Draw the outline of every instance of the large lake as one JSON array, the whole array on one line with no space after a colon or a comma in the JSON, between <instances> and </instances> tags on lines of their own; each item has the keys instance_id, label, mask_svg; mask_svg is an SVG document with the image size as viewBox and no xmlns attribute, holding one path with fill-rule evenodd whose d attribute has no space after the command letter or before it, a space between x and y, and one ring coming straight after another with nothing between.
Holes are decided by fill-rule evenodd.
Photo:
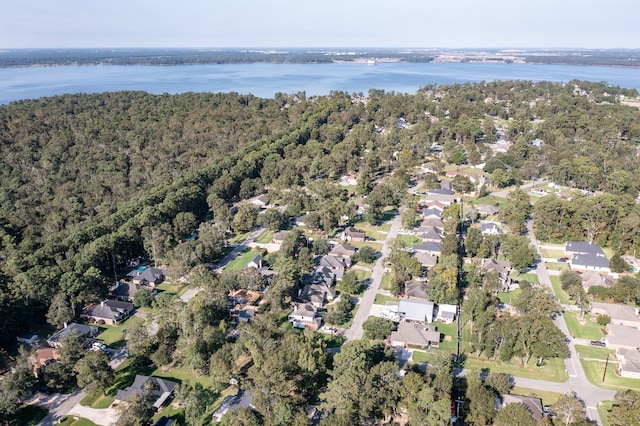
<instances>
[{"instance_id":1,"label":"large lake","mask_svg":"<svg viewBox=\"0 0 640 426\"><path fill-rule=\"evenodd\" d=\"M431 83L442 84L502 80L517 80L567 82L574 79L592 81L604 81L610 84L640 90L640 69L586 66L475 63L381 63L374 65L355 63L309 64L273 64L256 63L248 64L165 66L64 66L9 68L0 68L0 104L6 104L12 101L70 93L98 93L107 91L140 90L155 94L193 92L236 92L271 98L276 92L291 93L303 91L308 95L325 95L332 91L361 92L366 94L372 88L405 93L414 93L421 87Z\"/></svg>"}]
</instances>

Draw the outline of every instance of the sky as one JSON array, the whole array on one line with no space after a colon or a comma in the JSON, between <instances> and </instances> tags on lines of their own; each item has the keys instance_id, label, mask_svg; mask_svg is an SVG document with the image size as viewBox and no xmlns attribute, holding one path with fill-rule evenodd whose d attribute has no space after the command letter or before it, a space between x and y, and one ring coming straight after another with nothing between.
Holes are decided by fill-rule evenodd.
<instances>
[{"instance_id":1,"label":"sky","mask_svg":"<svg viewBox=\"0 0 640 426\"><path fill-rule=\"evenodd\" d=\"M187 47L231 48L344 47L464 48L640 48L640 26L636 23L640 12L640 0L403 0L159 0L3 0L0 12L0 48L68 48Z\"/></svg>"}]
</instances>

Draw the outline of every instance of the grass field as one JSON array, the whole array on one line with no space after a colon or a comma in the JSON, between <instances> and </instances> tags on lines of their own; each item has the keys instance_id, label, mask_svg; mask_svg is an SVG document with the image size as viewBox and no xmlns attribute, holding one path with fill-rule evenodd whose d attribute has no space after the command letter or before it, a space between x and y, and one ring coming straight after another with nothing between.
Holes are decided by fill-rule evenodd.
<instances>
[{"instance_id":1,"label":"grass field","mask_svg":"<svg viewBox=\"0 0 640 426\"><path fill-rule=\"evenodd\" d=\"M366 280L370 278L372 273L371 271L368 271L356 269L351 269L356 275L358 279L358 280L362 281Z\"/></svg>"},{"instance_id":2,"label":"grass field","mask_svg":"<svg viewBox=\"0 0 640 426\"><path fill-rule=\"evenodd\" d=\"M235 233L228 239L229 243L240 243L244 241L251 233L251 231L244 233Z\"/></svg>"},{"instance_id":3,"label":"grass field","mask_svg":"<svg viewBox=\"0 0 640 426\"><path fill-rule=\"evenodd\" d=\"M405 247L411 247L421 243L421 239L414 235L406 234L397 234L394 244L394 247L398 248Z\"/></svg>"},{"instance_id":4,"label":"grass field","mask_svg":"<svg viewBox=\"0 0 640 426\"><path fill-rule=\"evenodd\" d=\"M496 205L500 207L503 205L507 204L507 199L505 198L499 197L492 195L487 195L487 196L480 198L477 199L472 202L473 205Z\"/></svg>"},{"instance_id":5,"label":"grass field","mask_svg":"<svg viewBox=\"0 0 640 426\"><path fill-rule=\"evenodd\" d=\"M563 395L560 393L552 392L548 391L544 391L527 388L519 387L516 386L511 389L510 394L528 396L533 396L541 399L544 406L545 405L551 405L555 403Z\"/></svg>"},{"instance_id":6,"label":"grass field","mask_svg":"<svg viewBox=\"0 0 640 426\"><path fill-rule=\"evenodd\" d=\"M590 315L586 314L585 317L584 325L578 322L578 317L579 313L573 312L565 311L564 315L567 326L572 335L577 338L583 338L593 340L600 340L604 335L601 326L591 319L595 318Z\"/></svg>"},{"instance_id":7,"label":"grass field","mask_svg":"<svg viewBox=\"0 0 640 426\"><path fill-rule=\"evenodd\" d=\"M533 284L539 284L539 280L538 276L534 273L527 273L523 274L518 274L514 277L513 278L519 281L525 280L528 281Z\"/></svg>"},{"instance_id":8,"label":"grass field","mask_svg":"<svg viewBox=\"0 0 640 426\"><path fill-rule=\"evenodd\" d=\"M552 259L557 259L565 256L565 254L564 247L559 247L558 249L542 248L540 249L540 253L543 258Z\"/></svg>"},{"instance_id":9,"label":"grass field","mask_svg":"<svg viewBox=\"0 0 640 426\"><path fill-rule=\"evenodd\" d=\"M497 298L503 303L508 304L512 304L515 299L520 295L521 291L520 289L516 289L511 291L498 293Z\"/></svg>"},{"instance_id":10,"label":"grass field","mask_svg":"<svg viewBox=\"0 0 640 426\"><path fill-rule=\"evenodd\" d=\"M382 240L386 239L387 234L390 229L391 225L390 223L383 223L380 225L373 225L364 221L355 223L354 227L364 232L368 238L371 238L377 240Z\"/></svg>"},{"instance_id":11,"label":"grass field","mask_svg":"<svg viewBox=\"0 0 640 426\"><path fill-rule=\"evenodd\" d=\"M581 358L599 359L603 361L607 360L607 356L611 355L615 352L613 350L601 347L579 345L575 345L575 348Z\"/></svg>"},{"instance_id":12,"label":"grass field","mask_svg":"<svg viewBox=\"0 0 640 426\"><path fill-rule=\"evenodd\" d=\"M390 273L385 273L382 278L380 284L379 288L385 290L390 290L390 285L392 274Z\"/></svg>"},{"instance_id":13,"label":"grass field","mask_svg":"<svg viewBox=\"0 0 640 426\"><path fill-rule=\"evenodd\" d=\"M557 262L545 262L545 265L548 270L556 271L560 271L569 270L570 268L568 263L564 262L565 263Z\"/></svg>"},{"instance_id":14,"label":"grass field","mask_svg":"<svg viewBox=\"0 0 640 426\"><path fill-rule=\"evenodd\" d=\"M610 426L609 418L609 414L608 411L612 408L614 401L602 401L602 402L598 404L597 409L599 415L603 426Z\"/></svg>"}]
</instances>

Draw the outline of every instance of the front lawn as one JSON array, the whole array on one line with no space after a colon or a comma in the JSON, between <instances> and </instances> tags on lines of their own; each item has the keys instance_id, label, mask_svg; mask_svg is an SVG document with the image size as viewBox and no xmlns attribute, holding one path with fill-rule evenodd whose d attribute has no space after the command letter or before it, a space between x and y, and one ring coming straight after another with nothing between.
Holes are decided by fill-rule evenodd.
<instances>
[{"instance_id":1,"label":"front lawn","mask_svg":"<svg viewBox=\"0 0 640 426\"><path fill-rule=\"evenodd\" d=\"M421 239L414 235L408 234L397 234L394 244L394 247L398 248L405 247L413 247L413 246L421 243Z\"/></svg>"},{"instance_id":2,"label":"front lawn","mask_svg":"<svg viewBox=\"0 0 640 426\"><path fill-rule=\"evenodd\" d=\"M560 258L565 257L565 252L564 247L559 246L558 249L544 248L540 248L540 253L543 258L550 259L556 259Z\"/></svg>"},{"instance_id":3,"label":"front lawn","mask_svg":"<svg viewBox=\"0 0 640 426\"><path fill-rule=\"evenodd\" d=\"M391 281L392 273L385 273L382 277L379 287L381 289L386 290L390 290L391 288Z\"/></svg>"},{"instance_id":4,"label":"front lawn","mask_svg":"<svg viewBox=\"0 0 640 426\"><path fill-rule=\"evenodd\" d=\"M144 321L143 319L135 316L130 317L119 326L101 325L100 328L105 330L101 332L96 338L102 340L105 344L111 348L119 348L125 345L125 337L123 331L131 327L135 323L139 323Z\"/></svg>"},{"instance_id":5,"label":"front lawn","mask_svg":"<svg viewBox=\"0 0 640 426\"><path fill-rule=\"evenodd\" d=\"M519 295L520 295L521 291L520 289L516 289L508 292L500 292L497 296L500 301L505 304L509 304L512 305Z\"/></svg>"},{"instance_id":6,"label":"front lawn","mask_svg":"<svg viewBox=\"0 0 640 426\"><path fill-rule=\"evenodd\" d=\"M578 322L579 312L565 311L564 315L565 321L569 330L573 337L594 340L600 340L604 335L602 328L595 320L595 317L585 313L584 325Z\"/></svg>"},{"instance_id":7,"label":"front lawn","mask_svg":"<svg viewBox=\"0 0 640 426\"><path fill-rule=\"evenodd\" d=\"M97 425L88 419L80 417L72 416L73 415L68 415L64 417L63 418L59 424L59 425L64 426L97 426Z\"/></svg>"},{"instance_id":8,"label":"front lawn","mask_svg":"<svg viewBox=\"0 0 640 426\"><path fill-rule=\"evenodd\" d=\"M239 254L236 258L231 261L225 266L224 270L231 271L238 271L242 269L255 257L261 253L255 250L248 250Z\"/></svg>"},{"instance_id":9,"label":"front lawn","mask_svg":"<svg viewBox=\"0 0 640 426\"><path fill-rule=\"evenodd\" d=\"M262 244L268 244L272 242L274 232L269 230L265 230L255 239L255 243Z\"/></svg>"},{"instance_id":10,"label":"front lawn","mask_svg":"<svg viewBox=\"0 0 640 426\"><path fill-rule=\"evenodd\" d=\"M597 410L601 420L603 426L610 426L609 417L608 419L609 414L609 410L611 410L613 406L614 402L615 401L602 401L597 405Z\"/></svg>"},{"instance_id":11,"label":"front lawn","mask_svg":"<svg viewBox=\"0 0 640 426\"><path fill-rule=\"evenodd\" d=\"M618 391L621 390L631 389L636 391L640 391L640 380L620 377L615 371L619 363L612 361L611 357L608 364L604 383L602 380L606 363L603 361L588 361L580 358L580 360L588 380L596 386Z\"/></svg>"},{"instance_id":12,"label":"front lawn","mask_svg":"<svg viewBox=\"0 0 640 426\"><path fill-rule=\"evenodd\" d=\"M363 222L358 222L353 226L365 233L366 237L376 240L385 240L388 232L390 230L391 224L389 223L383 223L379 225L373 225L368 222L362 221Z\"/></svg>"},{"instance_id":13,"label":"front lawn","mask_svg":"<svg viewBox=\"0 0 640 426\"><path fill-rule=\"evenodd\" d=\"M374 300L374 304L381 305L386 305L387 303L388 302L392 302L397 303L401 300L400 299L392 296L389 296L377 293Z\"/></svg>"},{"instance_id":14,"label":"front lawn","mask_svg":"<svg viewBox=\"0 0 640 426\"><path fill-rule=\"evenodd\" d=\"M25 405L19 409L16 415L16 425L33 426L37 425L48 413L48 410L39 407L34 405Z\"/></svg>"},{"instance_id":15,"label":"front lawn","mask_svg":"<svg viewBox=\"0 0 640 426\"><path fill-rule=\"evenodd\" d=\"M519 274L513 277L513 278L519 282L523 280L525 280L533 284L539 284L539 279L536 273L526 273L524 274Z\"/></svg>"},{"instance_id":16,"label":"front lawn","mask_svg":"<svg viewBox=\"0 0 640 426\"><path fill-rule=\"evenodd\" d=\"M590 346L579 345L575 345L575 348L581 358L593 359L597 359L605 361L609 355L615 354L613 350L602 347Z\"/></svg>"},{"instance_id":17,"label":"front lawn","mask_svg":"<svg viewBox=\"0 0 640 426\"><path fill-rule=\"evenodd\" d=\"M565 262L545 262L545 265L548 270L557 271L571 270L570 269L569 264Z\"/></svg>"},{"instance_id":18,"label":"front lawn","mask_svg":"<svg viewBox=\"0 0 640 426\"><path fill-rule=\"evenodd\" d=\"M544 360L544 364L541 368L536 366L536 359L531 359L528 365L522 366L520 359L515 358L506 362L482 357L481 358L469 356L464 362L464 368L487 369L491 372L504 373L514 376L557 382L563 382L568 380L568 375L564 364L564 360L560 358L551 358Z\"/></svg>"},{"instance_id":19,"label":"front lawn","mask_svg":"<svg viewBox=\"0 0 640 426\"><path fill-rule=\"evenodd\" d=\"M557 402L557 400L564 394L549 391L545 391L515 386L511 389L510 394L514 395L533 396L541 399L544 406L545 405L551 405Z\"/></svg>"},{"instance_id":20,"label":"front lawn","mask_svg":"<svg viewBox=\"0 0 640 426\"><path fill-rule=\"evenodd\" d=\"M562 288L559 276L555 276L551 275L550 279L554 293L558 299L559 303L564 304L569 304L571 303L569 298L565 291Z\"/></svg>"}]
</instances>

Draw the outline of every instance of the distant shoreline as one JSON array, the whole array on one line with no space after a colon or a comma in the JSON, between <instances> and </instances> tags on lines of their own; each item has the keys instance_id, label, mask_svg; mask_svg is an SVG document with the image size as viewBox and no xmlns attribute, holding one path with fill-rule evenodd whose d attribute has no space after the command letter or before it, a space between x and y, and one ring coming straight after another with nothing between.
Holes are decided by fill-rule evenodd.
<instances>
[{"instance_id":1,"label":"distant shoreline","mask_svg":"<svg viewBox=\"0 0 640 426\"><path fill-rule=\"evenodd\" d=\"M577 49L556 50L538 49L515 50L511 49L335 49L248 50L163 49L0 49L0 68L43 66L107 65L155 65L160 66L183 65L242 64L260 63L291 64L361 63L366 64L393 62L428 63L433 62L470 63L513 63L530 64L603 66L629 68L640 68L640 50L618 49L601 50Z\"/></svg>"}]
</instances>

